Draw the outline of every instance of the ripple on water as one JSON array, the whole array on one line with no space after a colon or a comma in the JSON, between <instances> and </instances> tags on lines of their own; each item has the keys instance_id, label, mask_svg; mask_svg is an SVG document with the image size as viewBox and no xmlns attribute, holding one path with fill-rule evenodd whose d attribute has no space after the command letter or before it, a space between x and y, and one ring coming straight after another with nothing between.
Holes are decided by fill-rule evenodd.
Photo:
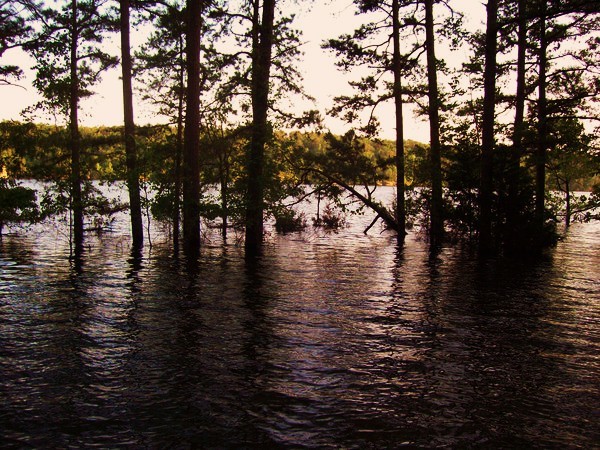
<instances>
[{"instance_id":1,"label":"ripple on water","mask_svg":"<svg viewBox=\"0 0 600 450\"><path fill-rule=\"evenodd\" d=\"M576 225L546 260L528 263L498 260L482 265L470 253L448 248L432 258L423 242L410 236L402 250L396 250L393 235L362 236L362 223L338 234L316 233L271 237L263 258L254 265L244 261L242 249L235 244L219 245L217 236L203 250L198 267L190 271L184 261L172 257L167 243L146 250L140 261L130 257L119 233L89 239L89 249L80 264L69 258L68 244L51 234L5 236L0 249L0 382L4 400L0 408L3 438L11 445L74 447L217 447L397 448L402 445L417 447L594 447L598 441L598 379L600 375L599 295L600 277L598 225Z\"/></svg>"}]
</instances>

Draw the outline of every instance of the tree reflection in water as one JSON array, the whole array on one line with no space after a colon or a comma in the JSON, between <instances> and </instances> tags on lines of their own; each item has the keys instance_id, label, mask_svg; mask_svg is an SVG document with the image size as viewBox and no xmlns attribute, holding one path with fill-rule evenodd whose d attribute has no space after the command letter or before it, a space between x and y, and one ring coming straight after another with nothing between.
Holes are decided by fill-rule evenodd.
<instances>
[{"instance_id":1,"label":"tree reflection in water","mask_svg":"<svg viewBox=\"0 0 600 450\"><path fill-rule=\"evenodd\" d=\"M49 233L5 236L0 246L0 331L3 441L10 446L32 446L235 447L391 448L400 446L435 447L491 446L496 447L592 447L598 441L596 418L598 363L597 333L600 315L597 307L600 259L597 225L574 225L566 239L543 260L520 262L501 259L482 261L467 250L443 248L431 255L425 243L411 235L400 249L392 234L362 235L362 222L337 234L319 232L270 237L262 256L248 262L236 243L222 244L216 235L206 242L195 265L173 255L169 242L137 255L128 254L119 237L108 235L88 240L90 247L78 262L69 259L68 245Z\"/></svg>"}]
</instances>

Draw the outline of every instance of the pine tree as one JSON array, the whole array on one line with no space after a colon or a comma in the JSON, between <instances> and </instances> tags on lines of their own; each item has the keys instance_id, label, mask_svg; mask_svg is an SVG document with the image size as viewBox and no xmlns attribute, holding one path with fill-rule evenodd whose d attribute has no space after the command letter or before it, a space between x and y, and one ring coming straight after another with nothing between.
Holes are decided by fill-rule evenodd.
<instances>
[{"instance_id":1,"label":"pine tree","mask_svg":"<svg viewBox=\"0 0 600 450\"><path fill-rule=\"evenodd\" d=\"M396 220L392 222L399 240L403 240L406 233L404 138L404 120L403 116L404 98L402 79L414 63L414 58L410 54L401 54L401 9L408 2L394 1L356 1L358 12L372 16L373 20L362 25L351 34L346 34L326 42L323 47L335 52L339 59L337 64L341 69L348 72L355 68L368 66L372 69L362 79L349 83L355 88L356 94L348 96L335 97L336 106L330 111L335 115L341 115L349 123L356 123L362 113L367 111L367 118L360 130L368 135L376 135L379 130L379 123L375 114L379 106L388 101L393 101L395 114L396 149L395 153L396 181Z\"/></svg>"},{"instance_id":2,"label":"pine tree","mask_svg":"<svg viewBox=\"0 0 600 450\"><path fill-rule=\"evenodd\" d=\"M34 68L36 75L34 85L44 98L36 107L61 116L67 121L69 130L68 143L71 155L70 174L70 197L73 220L73 241L76 255L80 255L83 249L84 229L84 199L82 195L82 186L83 178L81 162L82 147L79 126L79 110L80 100L93 94L90 89L99 80L102 72L117 63L117 59L102 51L101 45L105 33L113 27L105 11L105 1L97 0L72 0L60 2L54 7L46 7L34 10L35 19L40 23L40 29L35 38L28 47L37 62Z\"/></svg>"},{"instance_id":3,"label":"pine tree","mask_svg":"<svg viewBox=\"0 0 600 450\"><path fill-rule=\"evenodd\" d=\"M495 142L494 128L495 124L496 82L497 69L496 64L497 42L497 22L498 8L496 0L488 0L487 7L487 20L485 46L484 93L482 127L482 139L480 185L480 205L479 241L481 253L489 253L491 246L492 234L491 225L493 181L493 154Z\"/></svg>"},{"instance_id":4,"label":"pine tree","mask_svg":"<svg viewBox=\"0 0 600 450\"><path fill-rule=\"evenodd\" d=\"M19 2L15 1L1 0L0 3L0 59L3 58L4 53L9 50L20 47L28 42L32 29L27 18L27 11L28 7L36 7L35 3L27 1ZM0 86L13 84L21 78L23 73L21 68L13 64L0 64Z\"/></svg>"},{"instance_id":5,"label":"pine tree","mask_svg":"<svg viewBox=\"0 0 600 450\"><path fill-rule=\"evenodd\" d=\"M186 61L187 84L186 89L186 108L183 156L183 223L184 249L190 256L194 257L200 249L200 215L199 156L200 98L200 48L202 19L204 0L187 0Z\"/></svg>"},{"instance_id":6,"label":"pine tree","mask_svg":"<svg viewBox=\"0 0 600 450\"><path fill-rule=\"evenodd\" d=\"M137 163L137 158L133 104L132 75L132 65L130 39L130 0L120 0L120 26L122 82L123 89L124 123L127 178L127 183L129 195L132 243L135 252L143 246L143 228L141 206L139 178Z\"/></svg>"},{"instance_id":7,"label":"pine tree","mask_svg":"<svg viewBox=\"0 0 600 450\"><path fill-rule=\"evenodd\" d=\"M240 3L239 9L227 11L227 27L222 31L236 42L236 52L223 55L222 61L227 78L219 87L218 100L230 106L231 115L238 114L248 121L246 125L249 142L247 147L245 184L246 188L245 205L246 251L249 256L259 254L262 246L264 227L264 219L267 191L274 188L277 183L269 169L270 163L269 145L272 139L274 124L301 127L316 120L317 114L313 111L294 115L278 104L281 100L290 101L288 95L308 97L304 93L300 83L301 77L295 66L299 53L300 33L291 27L293 16L288 16L279 11L280 2L273 0L249 0Z\"/></svg>"},{"instance_id":8,"label":"pine tree","mask_svg":"<svg viewBox=\"0 0 600 450\"><path fill-rule=\"evenodd\" d=\"M356 123L366 110L367 120L360 130L368 134L377 133L378 123L375 113L377 108L386 101L393 100L395 105L396 133L397 209L397 222L395 227L401 239L405 235L404 179L403 106L407 103L416 103L421 106L421 97L425 94L428 99L424 112L430 119L430 157L432 197L430 211L430 237L434 245L441 240L443 233L443 216L440 126L441 97L437 79L439 63L435 54L435 44L436 34L433 13L434 1L419 2L407 0L385 1L381 0L356 0L359 13L367 13L373 17L353 32L326 42L325 47L334 51L339 58L337 65L346 71L368 67L370 71L361 79L350 83L355 89L355 95L336 97L336 105L331 112L335 115L341 115L349 123ZM446 22L447 36L459 28L460 20ZM422 71L426 71L427 83L422 83ZM420 61L423 54L427 55L425 61ZM425 31L425 40L420 36Z\"/></svg>"},{"instance_id":9,"label":"pine tree","mask_svg":"<svg viewBox=\"0 0 600 450\"><path fill-rule=\"evenodd\" d=\"M186 22L184 5L176 1L165 5L160 5L151 12L153 31L141 48L135 55L137 63L136 72L142 83L142 98L156 109L157 114L167 119L168 123L175 126L175 139L170 178L170 182L167 188L172 199L171 212L173 246L176 252L179 248L181 205L183 145L185 109L186 63Z\"/></svg>"},{"instance_id":10,"label":"pine tree","mask_svg":"<svg viewBox=\"0 0 600 450\"><path fill-rule=\"evenodd\" d=\"M265 146L269 138L270 133L267 116L269 105L269 98L275 11L275 0L264 0L261 13L259 6L259 2L255 0L253 4L252 53L252 78L251 89L252 111L251 139L248 157L248 180L245 247L247 253L252 254L259 252L262 243L263 235L264 170L264 158Z\"/></svg>"}]
</instances>

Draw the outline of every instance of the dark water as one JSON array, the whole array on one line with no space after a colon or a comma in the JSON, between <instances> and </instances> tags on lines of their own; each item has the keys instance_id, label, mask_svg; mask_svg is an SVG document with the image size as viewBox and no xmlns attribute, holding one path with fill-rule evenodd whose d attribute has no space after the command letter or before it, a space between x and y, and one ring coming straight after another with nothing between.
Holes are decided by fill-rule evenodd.
<instances>
[{"instance_id":1,"label":"dark water","mask_svg":"<svg viewBox=\"0 0 600 450\"><path fill-rule=\"evenodd\" d=\"M225 246L213 235L204 246L198 267L192 268L174 257L155 233L155 247L136 260L128 255L128 241L120 232L88 239L89 249L80 265L69 260L63 231L53 228L6 236L0 246L0 429L2 447L149 448L413 448L598 448L600 440L600 226L574 225L564 240L542 260L523 262L497 260L481 264L470 252L449 248L432 257L425 244L412 235L400 251L389 234L361 234L366 216L338 234L309 233L270 237L264 257L255 264L247 264L234 238Z\"/></svg>"}]
</instances>

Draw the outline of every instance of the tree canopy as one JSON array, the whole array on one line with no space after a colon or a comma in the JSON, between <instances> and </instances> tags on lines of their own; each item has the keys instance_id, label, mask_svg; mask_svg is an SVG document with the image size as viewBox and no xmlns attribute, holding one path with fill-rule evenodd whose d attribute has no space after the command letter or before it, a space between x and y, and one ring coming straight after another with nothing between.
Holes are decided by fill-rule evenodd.
<instances>
[{"instance_id":1,"label":"tree canopy","mask_svg":"<svg viewBox=\"0 0 600 450\"><path fill-rule=\"evenodd\" d=\"M498 251L550 243L558 220L585 217L595 204L576 201L573 189L594 189L598 175L598 104L600 60L599 12L585 2L502 0L488 2L484 29L467 31L455 2L395 0L353 2L359 25L321 43L334 54L337 66L350 77L350 94L331 93L334 99L326 114L344 118L348 131L337 137L327 131L316 108L299 108L295 104L312 98L303 87L298 63L302 56L302 30L296 27L294 10L311 6L284 1L173 1L121 3L121 26L116 22L113 5L101 0L64 0L48 5L27 0L0 3L0 83L18 82L22 69L4 59L7 52L20 46L34 56L34 86L42 96L36 110L62 120L69 129L26 123L3 122L2 164L10 178L29 176L68 182L69 206L73 211L76 246L82 239L86 181L96 177L129 179L134 229L140 230L141 202L135 193L148 182L157 192L154 212L170 219L176 248L182 210L186 247L199 247L200 216L221 217L225 231L228 221L245 226L248 252L260 252L264 220L310 195L335 199L344 191L369 208L401 237L418 216L434 244L441 242L445 234L478 241L483 250ZM92 96L102 73L118 64L121 58L126 106L135 96L155 105L158 113L169 118L169 125L135 126L132 114L126 115L124 136L134 137L124 145L115 137L116 128L79 129L80 100ZM425 117L430 126L429 141L418 145L403 139L408 107ZM387 101L394 105L395 141L380 141L378 110ZM391 183L398 187L395 205L379 205L372 195L372 186ZM120 31L123 51L112 54L102 41ZM556 210L553 190L563 191L564 208ZM204 193L210 183L219 185L219 198ZM458 54L470 56L460 65L452 59Z\"/></svg>"}]
</instances>

